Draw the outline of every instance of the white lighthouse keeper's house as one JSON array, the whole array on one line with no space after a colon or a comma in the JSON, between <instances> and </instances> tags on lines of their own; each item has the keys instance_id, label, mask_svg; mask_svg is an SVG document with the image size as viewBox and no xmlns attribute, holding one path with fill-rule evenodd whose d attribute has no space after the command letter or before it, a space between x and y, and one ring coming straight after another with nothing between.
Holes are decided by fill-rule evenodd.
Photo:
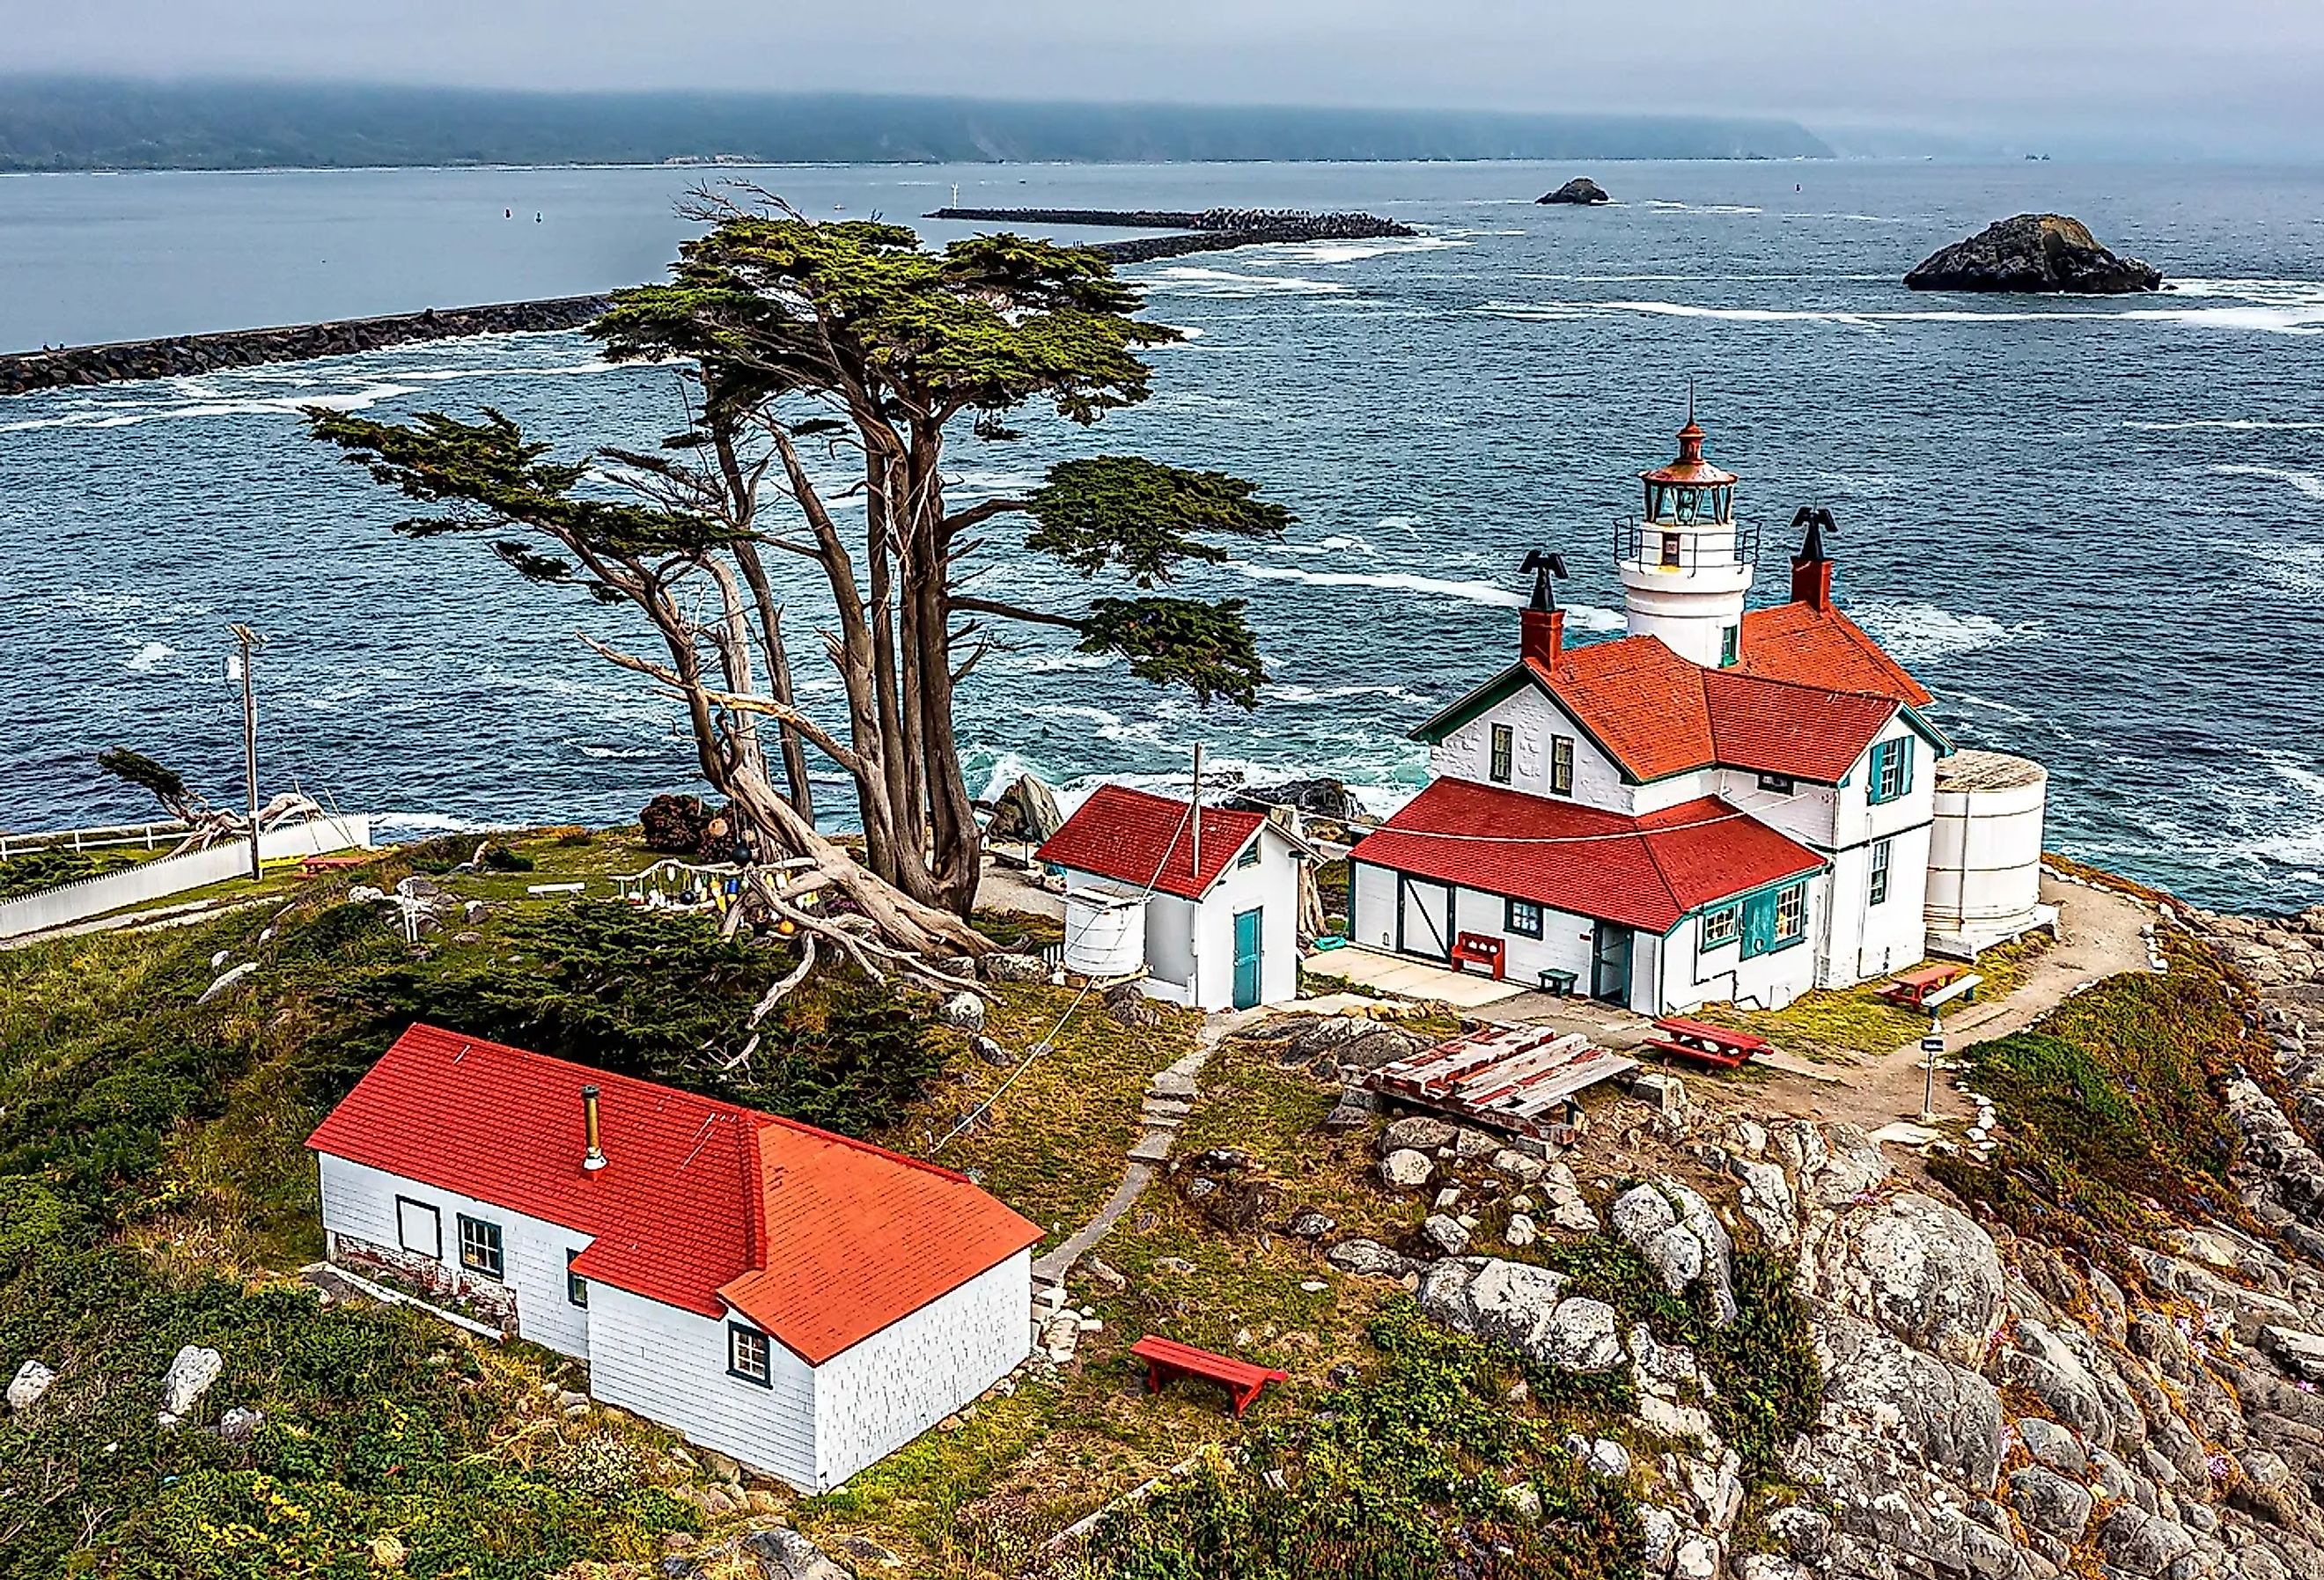
<instances>
[{"instance_id":1,"label":"white lighthouse keeper's house","mask_svg":"<svg viewBox=\"0 0 2324 1580\"><path fill-rule=\"evenodd\" d=\"M1285 824L1260 812L1207 807L1111 783L1095 790L1038 851L1038 859L1065 875L1066 969L1097 978L1137 976L1147 995L1210 1012L1294 1000L1297 991L1297 937L1304 863L1313 858L1313 849Z\"/></svg>"},{"instance_id":2,"label":"white lighthouse keeper's house","mask_svg":"<svg viewBox=\"0 0 2324 1580\"><path fill-rule=\"evenodd\" d=\"M322 1215L330 1261L496 1330L587 1361L589 1391L808 1493L830 1490L952 1414L1019 1364L1030 1351L1030 1249L1042 1232L962 1175L900 1154L734 1104L421 1024L408 1029L308 1139L319 1161Z\"/></svg>"},{"instance_id":3,"label":"white lighthouse keeper's house","mask_svg":"<svg viewBox=\"0 0 2324 1580\"><path fill-rule=\"evenodd\" d=\"M2034 766L1979 776L1985 803L1958 793L1965 833L1940 841L1948 880L1931 895L1932 834L1941 824L1937 765L1954 747L1925 715L1929 693L1835 605L1825 512L1803 511L1787 602L1747 610L1759 542L1735 517L1736 476L1710 464L1691 410L1673 462L1641 474L1643 513L1615 527L1615 554L1626 597L1627 635L1568 647L1545 556L1521 624L1517 661L1416 730L1439 778L1351 852L1351 942L1426 959L1494 958L1507 975L1661 1014L1717 1001L1779 1008L1810 988L1843 986L1916 964L1933 942L1989 944L2041 920L2030 897L2040 844L2041 775Z\"/></svg>"}]
</instances>

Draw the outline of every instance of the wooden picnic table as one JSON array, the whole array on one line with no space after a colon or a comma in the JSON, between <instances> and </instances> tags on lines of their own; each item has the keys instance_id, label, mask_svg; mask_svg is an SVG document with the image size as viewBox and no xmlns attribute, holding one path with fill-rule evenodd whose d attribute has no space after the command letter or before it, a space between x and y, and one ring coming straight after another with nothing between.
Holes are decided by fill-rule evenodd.
<instances>
[{"instance_id":1,"label":"wooden picnic table","mask_svg":"<svg viewBox=\"0 0 2324 1580\"><path fill-rule=\"evenodd\" d=\"M1167 1376L1176 1375L1219 1383L1229 1391L1234 1414L1239 1420L1268 1381L1289 1382L1287 1373L1150 1335L1132 1345L1130 1353L1147 1363L1147 1391L1158 1393Z\"/></svg>"},{"instance_id":2,"label":"wooden picnic table","mask_svg":"<svg viewBox=\"0 0 2324 1580\"><path fill-rule=\"evenodd\" d=\"M1676 1016L1658 1018L1653 1024L1664 1036L1647 1039L1645 1046L1673 1055L1724 1068L1733 1068L1772 1046L1766 1039L1751 1033Z\"/></svg>"},{"instance_id":3,"label":"wooden picnic table","mask_svg":"<svg viewBox=\"0 0 2324 1580\"><path fill-rule=\"evenodd\" d=\"M1927 1009L1930 997L1971 974L1970 965L1965 962L1940 962L1898 974L1878 991L1879 997L1916 1011ZM1968 991L1972 997L1976 989L1973 984Z\"/></svg>"}]
</instances>

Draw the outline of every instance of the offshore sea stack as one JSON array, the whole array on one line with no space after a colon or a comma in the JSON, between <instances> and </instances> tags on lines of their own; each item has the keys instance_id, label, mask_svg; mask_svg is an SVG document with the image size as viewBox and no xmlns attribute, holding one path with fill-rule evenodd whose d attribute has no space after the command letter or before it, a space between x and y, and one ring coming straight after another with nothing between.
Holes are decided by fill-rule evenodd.
<instances>
[{"instance_id":1,"label":"offshore sea stack","mask_svg":"<svg viewBox=\"0 0 2324 1580\"><path fill-rule=\"evenodd\" d=\"M1536 199L1537 204L1597 205L1611 202L1610 194L1589 178L1574 178L1552 192L1544 195Z\"/></svg>"},{"instance_id":2,"label":"offshore sea stack","mask_svg":"<svg viewBox=\"0 0 2324 1580\"><path fill-rule=\"evenodd\" d=\"M2031 293L2119 294L2157 290L2163 282L2161 273L2139 259L2119 256L2098 242L2080 220L2054 214L2022 214L1993 224L1974 236L1940 250L1905 274L1904 283L1914 290Z\"/></svg>"}]
</instances>

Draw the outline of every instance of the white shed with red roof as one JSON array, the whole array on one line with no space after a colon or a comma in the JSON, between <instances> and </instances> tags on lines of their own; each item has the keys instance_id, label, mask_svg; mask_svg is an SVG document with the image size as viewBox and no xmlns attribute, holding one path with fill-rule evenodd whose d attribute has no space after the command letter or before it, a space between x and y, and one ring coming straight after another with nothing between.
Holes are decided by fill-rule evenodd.
<instances>
[{"instance_id":1,"label":"white shed with red roof","mask_svg":"<svg viewBox=\"0 0 2324 1580\"><path fill-rule=\"evenodd\" d=\"M960 1174L900 1154L731 1104L428 1026L413 1025L308 1139L319 1160L323 1218L330 1261L498 1329L587 1361L590 1392L807 1492L828 1491L951 1414L1013 1369L1029 1352L1030 1252L1041 1231Z\"/></svg>"},{"instance_id":2,"label":"white shed with red roof","mask_svg":"<svg viewBox=\"0 0 2324 1580\"><path fill-rule=\"evenodd\" d=\"M1303 864L1313 850L1284 824L1259 812L1203 807L1120 785L1104 785L1092 794L1038 851L1038 859L1066 877L1065 966L1097 979L1136 976L1148 995L1208 1012L1289 1001L1297 995L1297 937Z\"/></svg>"}]
</instances>

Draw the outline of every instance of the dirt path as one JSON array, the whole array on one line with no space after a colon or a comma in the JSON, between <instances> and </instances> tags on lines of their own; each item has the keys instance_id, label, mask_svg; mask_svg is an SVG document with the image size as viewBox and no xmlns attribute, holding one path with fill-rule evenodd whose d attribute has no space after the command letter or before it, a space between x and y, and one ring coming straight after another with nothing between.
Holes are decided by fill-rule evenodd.
<instances>
[{"instance_id":1,"label":"dirt path","mask_svg":"<svg viewBox=\"0 0 2324 1580\"><path fill-rule=\"evenodd\" d=\"M2124 972L2148 970L2148 951L2142 929L2154 919L2147 905L2126 894L2058 882L2044 874L2041 898L2060 907L2061 940L2039 955L2020 988L2003 1000L1960 1006L1944 1015L1944 1027L1950 1050L2025 1029L2085 984ZM1854 1123L1868 1131L1920 1115L1924 1087L1923 1057L1916 1041L1855 1067L1827 1066L1812 1076L1775 1067L1749 1095L1755 1111ZM1972 1118L1972 1105L1940 1074L1935 1095L1936 1112L1946 1118Z\"/></svg>"}]
</instances>

